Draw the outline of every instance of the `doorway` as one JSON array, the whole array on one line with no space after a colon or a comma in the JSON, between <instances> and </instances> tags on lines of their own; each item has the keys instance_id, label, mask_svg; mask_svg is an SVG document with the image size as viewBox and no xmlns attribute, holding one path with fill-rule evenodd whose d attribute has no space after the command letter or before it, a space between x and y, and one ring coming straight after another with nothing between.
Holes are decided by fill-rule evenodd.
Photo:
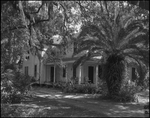
<instances>
[{"instance_id":1,"label":"doorway","mask_svg":"<svg viewBox=\"0 0 150 118\"><path fill-rule=\"evenodd\" d=\"M93 66L89 66L88 68L88 72L89 82L92 83L93 83L94 73L94 67Z\"/></svg>"},{"instance_id":2,"label":"doorway","mask_svg":"<svg viewBox=\"0 0 150 118\"><path fill-rule=\"evenodd\" d=\"M50 73L51 74L50 77L50 81L53 82L54 82L54 66L51 66Z\"/></svg>"},{"instance_id":3,"label":"doorway","mask_svg":"<svg viewBox=\"0 0 150 118\"><path fill-rule=\"evenodd\" d=\"M136 79L136 75L135 68L132 68L132 81L135 81Z\"/></svg>"}]
</instances>

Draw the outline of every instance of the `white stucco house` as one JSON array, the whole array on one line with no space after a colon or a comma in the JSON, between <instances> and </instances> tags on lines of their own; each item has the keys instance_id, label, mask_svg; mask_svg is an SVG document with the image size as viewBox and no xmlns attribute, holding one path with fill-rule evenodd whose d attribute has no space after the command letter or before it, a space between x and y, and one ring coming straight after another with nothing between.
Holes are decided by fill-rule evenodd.
<instances>
[{"instance_id":1,"label":"white stucco house","mask_svg":"<svg viewBox=\"0 0 150 118\"><path fill-rule=\"evenodd\" d=\"M29 53L25 55L25 58L23 62L23 72L28 75L33 76L38 80L38 79L40 75L40 78L39 83L42 84L49 82L50 83L55 83L59 81L66 82L70 80L73 76L73 65L74 61L80 57L80 55L75 56L77 57L72 57L72 56L74 52L74 46L73 44L69 44L69 46L64 50L64 48L57 49L57 48L53 46L57 51L58 56L62 50L64 51L62 56L61 64L63 64L63 66L60 66L60 62L58 59L52 60L50 55L47 54L48 51L51 50L49 47L45 45L45 51L42 51L41 54L43 58L43 59L41 63L41 72L39 72L39 60L37 56L30 53L30 51L26 51ZM85 62L82 66L80 65L77 67L76 72L76 76L78 79L78 84L81 84L86 82L85 78L88 78L91 83L97 85L101 72L101 64L97 62L99 62L99 60L93 59L90 60ZM134 76L135 67L131 65L131 66L128 67L128 72L130 80ZM56 39L56 43L59 42L58 39ZM101 58L100 56L99 58Z\"/></svg>"}]
</instances>

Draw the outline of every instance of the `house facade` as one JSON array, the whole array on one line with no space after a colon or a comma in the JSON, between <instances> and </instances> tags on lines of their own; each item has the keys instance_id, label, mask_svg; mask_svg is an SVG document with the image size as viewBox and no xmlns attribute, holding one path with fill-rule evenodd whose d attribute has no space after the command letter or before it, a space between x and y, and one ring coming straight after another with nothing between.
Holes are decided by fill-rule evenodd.
<instances>
[{"instance_id":1,"label":"house facade","mask_svg":"<svg viewBox=\"0 0 150 118\"><path fill-rule=\"evenodd\" d=\"M68 82L73 76L73 64L80 56L80 54L75 57L72 57L74 52L74 46L73 44L69 44L69 45L65 50L62 57L61 61L58 59L53 59L53 60L49 57L52 57L45 52L47 52L50 50L51 50L48 46L44 46L46 50L40 53L42 56L41 65L37 56L32 54L28 51L28 54L25 55L25 58L23 64L23 71L24 73L35 77L37 81L41 84L48 83L56 83L60 81L63 82ZM101 74L101 65L97 59L93 59L93 60L86 61L83 65L79 65L76 69L76 76L78 79L78 84L81 84L86 82L87 81L88 81L93 84L97 85ZM135 69L134 65L130 65L132 66L128 66L127 71L128 71L128 75L130 80L135 76ZM59 51L63 49L57 49L57 51L59 56Z\"/></svg>"}]
</instances>

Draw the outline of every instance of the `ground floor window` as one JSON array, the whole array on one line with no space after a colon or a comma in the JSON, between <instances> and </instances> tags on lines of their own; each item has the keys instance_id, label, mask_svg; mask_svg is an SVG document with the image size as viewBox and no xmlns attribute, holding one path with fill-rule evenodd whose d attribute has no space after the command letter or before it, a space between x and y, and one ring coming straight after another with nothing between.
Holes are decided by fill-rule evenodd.
<instances>
[{"instance_id":1,"label":"ground floor window","mask_svg":"<svg viewBox=\"0 0 150 118\"><path fill-rule=\"evenodd\" d=\"M37 65L34 65L34 77L38 76L37 75Z\"/></svg>"},{"instance_id":2,"label":"ground floor window","mask_svg":"<svg viewBox=\"0 0 150 118\"><path fill-rule=\"evenodd\" d=\"M102 72L102 66L100 64L98 67L98 77L101 78Z\"/></svg>"},{"instance_id":3,"label":"ground floor window","mask_svg":"<svg viewBox=\"0 0 150 118\"><path fill-rule=\"evenodd\" d=\"M135 81L136 79L136 72L135 68L132 68L132 81Z\"/></svg>"},{"instance_id":4,"label":"ground floor window","mask_svg":"<svg viewBox=\"0 0 150 118\"><path fill-rule=\"evenodd\" d=\"M28 75L28 66L25 66L25 75Z\"/></svg>"},{"instance_id":5,"label":"ground floor window","mask_svg":"<svg viewBox=\"0 0 150 118\"><path fill-rule=\"evenodd\" d=\"M94 67L93 66L89 66L88 69L88 71L89 83L93 83L94 81Z\"/></svg>"},{"instance_id":6,"label":"ground floor window","mask_svg":"<svg viewBox=\"0 0 150 118\"><path fill-rule=\"evenodd\" d=\"M66 67L67 66L63 67L63 77L66 77Z\"/></svg>"}]
</instances>

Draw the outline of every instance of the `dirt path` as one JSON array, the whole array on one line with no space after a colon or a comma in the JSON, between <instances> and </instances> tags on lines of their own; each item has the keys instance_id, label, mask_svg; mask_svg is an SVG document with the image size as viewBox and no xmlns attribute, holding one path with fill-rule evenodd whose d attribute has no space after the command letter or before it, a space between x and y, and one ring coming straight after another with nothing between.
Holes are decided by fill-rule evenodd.
<instances>
[{"instance_id":1,"label":"dirt path","mask_svg":"<svg viewBox=\"0 0 150 118\"><path fill-rule=\"evenodd\" d=\"M99 95L96 96L87 94L66 94L61 92L61 91L50 88L49 89L43 88L35 88L31 93L41 98L44 98L50 100L54 100L60 103L66 103L64 104L72 105L79 108L86 109L89 111L93 111L93 112L102 114L107 116L114 117L118 116L123 117L142 117L144 116L143 103L138 104L136 103L129 103L127 104L123 103L119 103L113 102L106 100L102 100L98 99L98 97Z\"/></svg>"}]
</instances>

